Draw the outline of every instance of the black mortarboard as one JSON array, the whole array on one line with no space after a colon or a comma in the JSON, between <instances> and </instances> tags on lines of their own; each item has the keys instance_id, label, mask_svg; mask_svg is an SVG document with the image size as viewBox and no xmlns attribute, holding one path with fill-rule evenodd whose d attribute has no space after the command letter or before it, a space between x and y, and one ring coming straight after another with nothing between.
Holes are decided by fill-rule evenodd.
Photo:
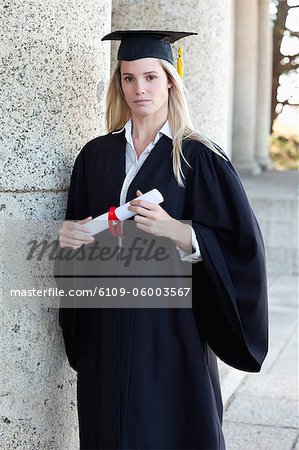
<instances>
[{"instance_id":1,"label":"black mortarboard","mask_svg":"<svg viewBox=\"0 0 299 450\"><path fill-rule=\"evenodd\" d=\"M168 31L146 30L127 30L125 31L115 31L104 36L101 40L121 40L117 56L117 60L124 60L129 61L149 57L160 58L168 61L173 64L173 56L170 43L173 43L180 39L190 35L196 35L199 33L190 32ZM182 50L179 54L179 59L181 56ZM182 66L182 61L180 65Z\"/></svg>"}]
</instances>

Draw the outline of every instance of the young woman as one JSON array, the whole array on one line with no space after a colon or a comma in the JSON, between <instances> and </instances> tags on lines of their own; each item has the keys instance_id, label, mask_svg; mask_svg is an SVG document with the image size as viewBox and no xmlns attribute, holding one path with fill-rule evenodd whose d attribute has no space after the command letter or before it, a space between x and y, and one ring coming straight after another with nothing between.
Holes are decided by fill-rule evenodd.
<instances>
[{"instance_id":1,"label":"young woman","mask_svg":"<svg viewBox=\"0 0 299 450\"><path fill-rule=\"evenodd\" d=\"M267 294L264 247L260 230L239 178L228 158L218 145L194 130L190 119L182 80L174 67L170 43L191 33L151 31L112 32L102 39L121 39L118 63L108 86L106 116L107 134L89 141L77 156L72 174L65 221L59 232L60 247L75 250L92 245L95 239L85 226L91 219L108 211L111 206L131 202L136 230L171 240L183 261L192 261L192 308L106 308L90 309L60 308L59 317L69 362L78 375L77 391L80 443L80 449L225 449L222 431L222 406L216 355L228 364L241 370L258 372L267 352ZM159 189L165 201L160 205L134 198L154 188ZM183 220L192 220L192 226L185 224Z\"/></svg>"}]
</instances>

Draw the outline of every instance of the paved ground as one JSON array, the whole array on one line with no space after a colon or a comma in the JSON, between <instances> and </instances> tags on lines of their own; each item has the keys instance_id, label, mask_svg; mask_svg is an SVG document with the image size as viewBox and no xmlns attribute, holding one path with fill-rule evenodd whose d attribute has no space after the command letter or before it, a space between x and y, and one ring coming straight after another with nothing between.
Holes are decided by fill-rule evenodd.
<instances>
[{"instance_id":1,"label":"paved ground","mask_svg":"<svg viewBox=\"0 0 299 450\"><path fill-rule=\"evenodd\" d=\"M223 428L227 444L227 450L285 450L298 449L298 358L297 304L298 292L297 277L282 276L269 279L270 335L270 349L261 372L257 374L244 373L220 364L223 396L225 407Z\"/></svg>"},{"instance_id":2,"label":"paved ground","mask_svg":"<svg viewBox=\"0 0 299 450\"><path fill-rule=\"evenodd\" d=\"M235 370L220 362L219 365L222 383L222 391L225 408L223 428L228 450L286 450L299 449L298 436L298 295L298 279L297 275L287 274L283 275L269 274L268 279L270 322L270 345L269 352L261 372L257 374L251 374ZM281 176L282 184L278 183L275 174L270 174L264 178L265 183L259 178L245 179L250 196L262 191L268 190L269 196L281 196L283 191L293 192L294 183L297 179L292 172L291 177Z\"/></svg>"}]
</instances>

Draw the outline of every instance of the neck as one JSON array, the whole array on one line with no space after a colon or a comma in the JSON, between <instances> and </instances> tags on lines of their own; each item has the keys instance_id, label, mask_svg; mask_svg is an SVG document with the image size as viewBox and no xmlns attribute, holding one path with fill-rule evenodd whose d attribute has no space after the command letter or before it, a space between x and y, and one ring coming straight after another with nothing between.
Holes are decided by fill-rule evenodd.
<instances>
[{"instance_id":1,"label":"neck","mask_svg":"<svg viewBox=\"0 0 299 450\"><path fill-rule=\"evenodd\" d=\"M152 115L144 117L136 116L132 115L133 128L132 135L133 139L140 142L144 142L149 140L149 139L153 140L157 133L163 125L167 120L167 113L162 115Z\"/></svg>"}]
</instances>

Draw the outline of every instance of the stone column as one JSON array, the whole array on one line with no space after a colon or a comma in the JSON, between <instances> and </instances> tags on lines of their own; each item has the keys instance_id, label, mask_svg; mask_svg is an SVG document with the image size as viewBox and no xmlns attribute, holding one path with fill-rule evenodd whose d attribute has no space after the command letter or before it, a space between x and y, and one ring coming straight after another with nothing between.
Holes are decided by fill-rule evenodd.
<instances>
[{"instance_id":1,"label":"stone column","mask_svg":"<svg viewBox=\"0 0 299 450\"><path fill-rule=\"evenodd\" d=\"M257 75L258 53L258 4L257 0L235 0L235 61L234 94L233 126L232 149L232 156L233 162L239 171L248 171L255 174L260 172L260 167L255 163L256 123Z\"/></svg>"},{"instance_id":2,"label":"stone column","mask_svg":"<svg viewBox=\"0 0 299 450\"><path fill-rule=\"evenodd\" d=\"M269 134L271 114L271 95L272 73L272 30L269 9L269 0L259 0L258 5L258 24L259 30L258 34L259 38L258 50L258 75L257 98L256 132L255 159L262 169L265 170L272 168L272 163L269 156Z\"/></svg>"},{"instance_id":3,"label":"stone column","mask_svg":"<svg viewBox=\"0 0 299 450\"><path fill-rule=\"evenodd\" d=\"M41 308L38 297L28 305L28 297L13 303L8 286L18 289L36 287L35 275L31 270L31 263L25 259L27 243L25 233L25 222L37 230L41 223L47 225L52 219L62 219L65 213L66 197L74 158L85 143L103 132L103 104L102 91L109 77L110 49L100 41L101 36L110 31L111 8L110 0L91 0L62 2L58 0L44 1L34 0L30 2L5 2L1 7L3 18L0 34L1 78L1 125L0 167L1 277L1 356L0 360L1 430L1 449L33 449L42 448L72 450L78 447L78 437L76 403L76 374L67 363L58 319L57 308ZM53 283L46 276L39 288L49 288ZM18 240L15 232L24 233L22 241Z\"/></svg>"},{"instance_id":4,"label":"stone column","mask_svg":"<svg viewBox=\"0 0 299 450\"><path fill-rule=\"evenodd\" d=\"M192 36L182 39L183 55L185 66L184 79L188 94L191 116L196 130L201 131L221 146L230 155L231 114L232 94L231 84L232 74L232 43L233 21L232 0L217 0L208 2L204 0L149 0L113 0L112 29L147 29L178 30L198 32L198 36ZM114 67L118 44L112 44L112 62ZM178 42L172 45L175 63L177 58Z\"/></svg>"}]
</instances>

